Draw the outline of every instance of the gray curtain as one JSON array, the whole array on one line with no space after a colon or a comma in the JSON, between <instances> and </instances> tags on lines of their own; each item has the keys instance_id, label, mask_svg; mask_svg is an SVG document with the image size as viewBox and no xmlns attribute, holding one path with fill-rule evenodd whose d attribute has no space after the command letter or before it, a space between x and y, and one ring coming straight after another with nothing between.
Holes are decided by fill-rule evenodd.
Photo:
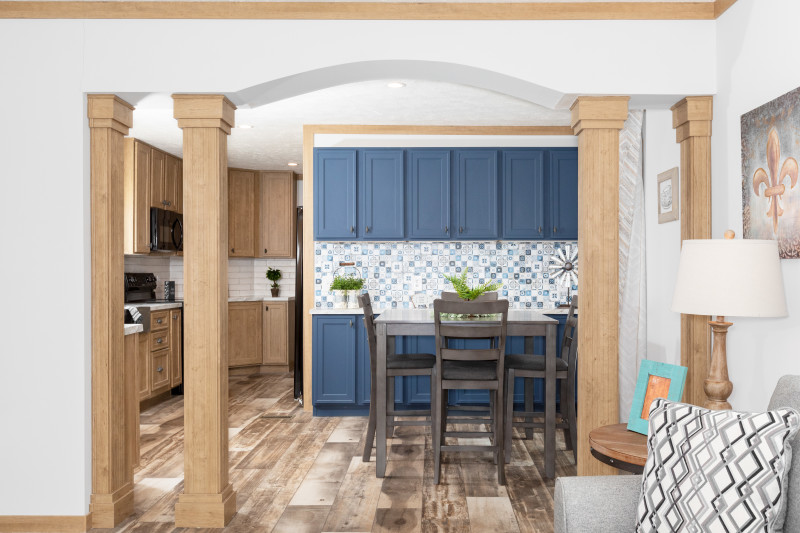
<instances>
[{"instance_id":1,"label":"gray curtain","mask_svg":"<svg viewBox=\"0 0 800 533\"><path fill-rule=\"evenodd\" d=\"M644 194L643 183L643 125L645 112L641 110L632 110L620 134L620 163L619 206L620 245L619 262L619 390L620 422L626 422L629 417L640 361L646 358L646 291L645 246Z\"/></svg>"}]
</instances>

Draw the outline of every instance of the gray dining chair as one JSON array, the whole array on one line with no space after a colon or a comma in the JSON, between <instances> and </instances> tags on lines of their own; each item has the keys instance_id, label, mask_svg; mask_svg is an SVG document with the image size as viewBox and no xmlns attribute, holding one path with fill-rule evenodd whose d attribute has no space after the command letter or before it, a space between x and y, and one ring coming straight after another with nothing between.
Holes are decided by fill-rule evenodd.
<instances>
[{"instance_id":1,"label":"gray dining chair","mask_svg":"<svg viewBox=\"0 0 800 533\"><path fill-rule=\"evenodd\" d=\"M513 427L530 428L547 428L547 422L534 422L533 417L541 417L541 412L513 411L514 381L516 377L531 378L542 378L561 382L561 396L560 409L556 414L561 420L554 425L558 429L563 429L567 449L572 451L577 462L577 441L575 388L576 386L578 318L575 313L578 305L578 296L573 296L568 313L562 340L561 355L556 359L555 376L547 376L545 368L545 355L510 354L505 357L506 379L505 450L506 461L510 461L513 432ZM514 416L524 418L524 421L515 421Z\"/></svg>"},{"instance_id":2,"label":"gray dining chair","mask_svg":"<svg viewBox=\"0 0 800 533\"><path fill-rule=\"evenodd\" d=\"M434 472L434 483L440 483L441 457L442 451L476 451L489 450L493 452L497 468L498 481L502 486L506 484L503 438L503 374L508 313L508 300L482 301L456 301L437 299L434 303L434 317L436 344L436 363L434 373L435 393L432 386L432 400ZM493 416L485 421L491 425L491 431L447 431L447 419L444 415L445 391L452 389L488 389L492 395ZM488 435L491 440L491 445L469 445L447 444L446 438L482 438ZM450 320L442 318L442 313L450 314L483 315L491 314L498 315L498 319L490 320ZM490 339L488 348L476 348L464 342L476 339Z\"/></svg>"},{"instance_id":3,"label":"gray dining chair","mask_svg":"<svg viewBox=\"0 0 800 533\"><path fill-rule=\"evenodd\" d=\"M379 384L376 377L377 359L377 341L370 295L366 292L358 297L360 305L364 313L363 321L366 329L370 355L370 402L368 428L362 458L363 463L370 460L376 432L377 406L376 398L381 394L386 395L387 437L391 436L395 426L430 425L432 421L430 409L426 410L410 410L396 411L394 403L394 384L396 376L430 376L432 401L434 392L434 380L432 376L435 365L435 355L424 353L402 354L387 354L387 377L385 382ZM426 420L396 420L396 416L409 417L426 417Z\"/></svg>"}]
</instances>

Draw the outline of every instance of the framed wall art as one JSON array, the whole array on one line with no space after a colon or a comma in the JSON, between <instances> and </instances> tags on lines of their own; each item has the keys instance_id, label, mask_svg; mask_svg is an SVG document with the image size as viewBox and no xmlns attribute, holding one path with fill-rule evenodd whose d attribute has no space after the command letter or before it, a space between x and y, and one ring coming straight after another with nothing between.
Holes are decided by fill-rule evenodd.
<instances>
[{"instance_id":1,"label":"framed wall art","mask_svg":"<svg viewBox=\"0 0 800 533\"><path fill-rule=\"evenodd\" d=\"M657 181L658 213L658 220L659 224L667 222L679 220L679 171L677 167L658 174Z\"/></svg>"},{"instance_id":2,"label":"framed wall art","mask_svg":"<svg viewBox=\"0 0 800 533\"><path fill-rule=\"evenodd\" d=\"M681 401L688 369L687 367L648 360L642 360L640 367L627 429L647 436L650 406L655 399L662 398L677 402Z\"/></svg>"},{"instance_id":3,"label":"framed wall art","mask_svg":"<svg viewBox=\"0 0 800 533\"><path fill-rule=\"evenodd\" d=\"M798 180L798 160L800 156L800 87L771 101L741 116L743 237L747 239L760 239L777 240L780 258L800 258L800 188L796 187Z\"/></svg>"}]
</instances>

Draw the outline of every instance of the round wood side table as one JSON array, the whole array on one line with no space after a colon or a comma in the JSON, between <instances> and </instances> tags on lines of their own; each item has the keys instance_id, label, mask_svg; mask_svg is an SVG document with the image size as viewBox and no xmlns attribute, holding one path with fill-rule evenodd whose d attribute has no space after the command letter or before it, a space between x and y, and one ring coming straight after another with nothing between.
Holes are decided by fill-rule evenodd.
<instances>
[{"instance_id":1,"label":"round wood side table","mask_svg":"<svg viewBox=\"0 0 800 533\"><path fill-rule=\"evenodd\" d=\"M592 455L602 462L616 468L636 474L641 474L646 461L647 453L646 435L627 430L627 424L615 424L595 428L589 432L589 442Z\"/></svg>"}]
</instances>

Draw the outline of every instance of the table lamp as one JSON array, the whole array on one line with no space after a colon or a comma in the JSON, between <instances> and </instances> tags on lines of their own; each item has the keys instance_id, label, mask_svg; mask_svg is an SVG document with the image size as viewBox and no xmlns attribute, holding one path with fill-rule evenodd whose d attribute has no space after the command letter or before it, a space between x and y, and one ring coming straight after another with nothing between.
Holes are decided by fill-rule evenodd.
<instances>
[{"instance_id":1,"label":"table lamp","mask_svg":"<svg viewBox=\"0 0 800 533\"><path fill-rule=\"evenodd\" d=\"M787 311L777 241L769 240L733 239L734 231L728 230L725 234L725 239L683 240L676 285L671 310L685 314L706 315L717 315L717 319L708 322L713 332L713 346L711 366L703 387L707 397L704 407L717 410L732 409L727 400L734 388L728 377L726 353L726 332L733 323L724 321L726 316L752 317L782 317L787 315Z\"/></svg>"}]
</instances>

